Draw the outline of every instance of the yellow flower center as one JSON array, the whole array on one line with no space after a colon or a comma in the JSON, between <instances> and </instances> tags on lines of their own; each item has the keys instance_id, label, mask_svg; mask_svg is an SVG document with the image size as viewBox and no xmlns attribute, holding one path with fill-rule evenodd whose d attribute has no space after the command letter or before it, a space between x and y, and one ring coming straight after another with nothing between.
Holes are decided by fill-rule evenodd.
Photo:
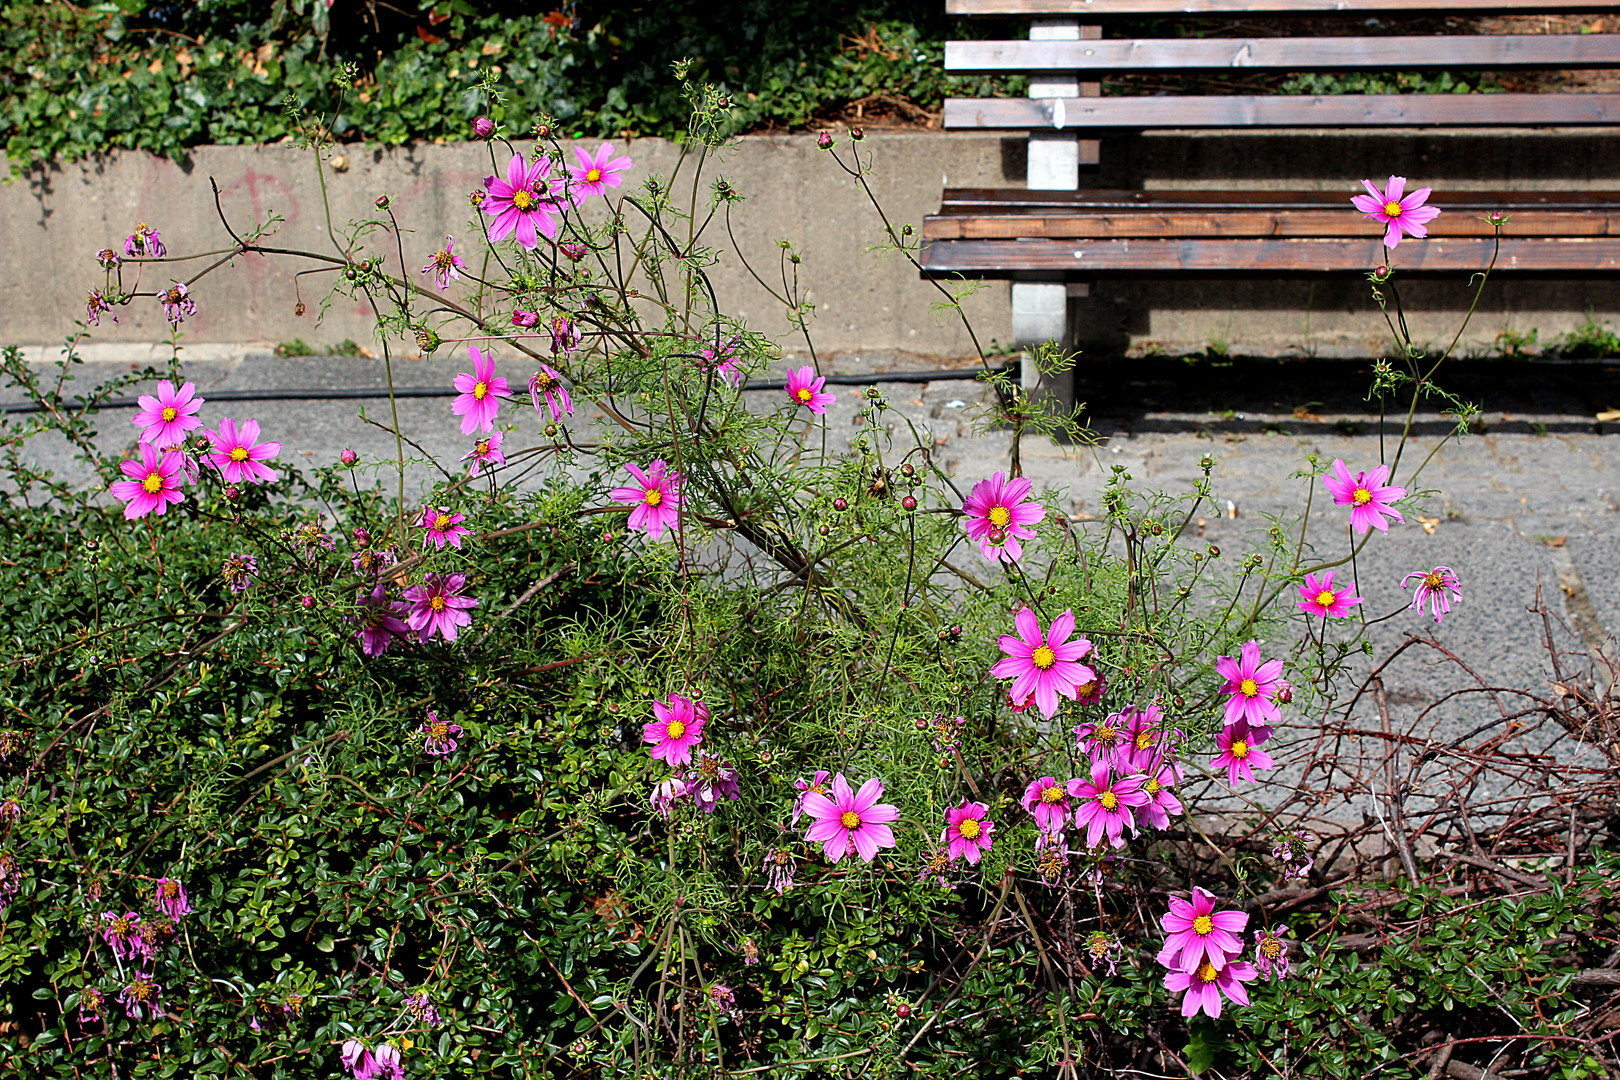
<instances>
[{"instance_id":1,"label":"yellow flower center","mask_svg":"<svg viewBox=\"0 0 1620 1080\"><path fill-rule=\"evenodd\" d=\"M969 840L973 840L979 837L982 831L981 825L979 821L971 818L966 818L958 824L958 829L962 837Z\"/></svg>"},{"instance_id":2,"label":"yellow flower center","mask_svg":"<svg viewBox=\"0 0 1620 1080\"><path fill-rule=\"evenodd\" d=\"M1240 760L1246 759L1250 752L1250 748L1247 742L1239 740L1232 742L1230 746L1230 752L1233 757Z\"/></svg>"},{"instance_id":3,"label":"yellow flower center","mask_svg":"<svg viewBox=\"0 0 1620 1080\"><path fill-rule=\"evenodd\" d=\"M161 491L163 487L163 477L159 472L153 471L146 476L142 482L142 487L144 491L150 494L155 494Z\"/></svg>"},{"instance_id":4,"label":"yellow flower center","mask_svg":"<svg viewBox=\"0 0 1620 1080\"><path fill-rule=\"evenodd\" d=\"M1384 213L1390 217L1397 217L1401 215L1403 209L1399 201L1391 200L1384 204L1383 209Z\"/></svg>"},{"instance_id":5,"label":"yellow flower center","mask_svg":"<svg viewBox=\"0 0 1620 1080\"><path fill-rule=\"evenodd\" d=\"M1424 585L1431 590L1436 589L1441 589L1444 585L1444 580L1443 576L1437 573L1430 573L1424 577Z\"/></svg>"},{"instance_id":6,"label":"yellow flower center","mask_svg":"<svg viewBox=\"0 0 1620 1080\"><path fill-rule=\"evenodd\" d=\"M656 489L650 489L645 492L644 499L645 504L652 507L656 507L662 504L663 498L662 492Z\"/></svg>"},{"instance_id":7,"label":"yellow flower center","mask_svg":"<svg viewBox=\"0 0 1620 1080\"><path fill-rule=\"evenodd\" d=\"M1323 607L1329 607L1333 606L1336 600L1336 596L1331 590L1324 590L1319 592L1315 600L1316 604Z\"/></svg>"},{"instance_id":8,"label":"yellow flower center","mask_svg":"<svg viewBox=\"0 0 1620 1080\"><path fill-rule=\"evenodd\" d=\"M1252 698L1258 695L1259 689L1256 680L1252 678L1245 678L1240 682L1239 690L1245 697Z\"/></svg>"},{"instance_id":9,"label":"yellow flower center","mask_svg":"<svg viewBox=\"0 0 1620 1080\"><path fill-rule=\"evenodd\" d=\"M175 304L179 303L182 298L182 295L178 288L172 288L165 293L165 298L168 303Z\"/></svg>"},{"instance_id":10,"label":"yellow flower center","mask_svg":"<svg viewBox=\"0 0 1620 1080\"><path fill-rule=\"evenodd\" d=\"M476 383L472 393L475 399L480 401L488 394L488 384L481 381Z\"/></svg>"},{"instance_id":11,"label":"yellow flower center","mask_svg":"<svg viewBox=\"0 0 1620 1080\"><path fill-rule=\"evenodd\" d=\"M1118 732L1110 725L1105 722L1098 725L1094 730L1093 739L1100 747L1112 747L1118 740Z\"/></svg>"},{"instance_id":12,"label":"yellow flower center","mask_svg":"<svg viewBox=\"0 0 1620 1080\"><path fill-rule=\"evenodd\" d=\"M1160 785L1158 781L1152 777L1148 777L1144 782L1144 789L1151 795L1156 795L1160 789Z\"/></svg>"},{"instance_id":13,"label":"yellow flower center","mask_svg":"<svg viewBox=\"0 0 1620 1080\"><path fill-rule=\"evenodd\" d=\"M1283 943L1278 937L1267 935L1261 939L1260 952L1272 961L1278 959L1283 951Z\"/></svg>"},{"instance_id":14,"label":"yellow flower center","mask_svg":"<svg viewBox=\"0 0 1620 1080\"><path fill-rule=\"evenodd\" d=\"M1040 797L1042 802L1048 804L1052 804L1062 801L1065 793L1063 789L1056 786L1051 786L1043 789Z\"/></svg>"},{"instance_id":15,"label":"yellow flower center","mask_svg":"<svg viewBox=\"0 0 1620 1080\"><path fill-rule=\"evenodd\" d=\"M122 937L128 936L132 931L132 927L129 921L123 917L119 917L112 922L111 927L112 932L117 936Z\"/></svg>"},{"instance_id":16,"label":"yellow flower center","mask_svg":"<svg viewBox=\"0 0 1620 1080\"><path fill-rule=\"evenodd\" d=\"M178 410L171 406L162 408L161 417L164 422L171 422L175 420L178 414Z\"/></svg>"},{"instance_id":17,"label":"yellow flower center","mask_svg":"<svg viewBox=\"0 0 1620 1080\"><path fill-rule=\"evenodd\" d=\"M234 462L241 462L249 459L249 453L246 447L238 446L232 449L229 453L230 460Z\"/></svg>"},{"instance_id":18,"label":"yellow flower center","mask_svg":"<svg viewBox=\"0 0 1620 1080\"><path fill-rule=\"evenodd\" d=\"M842 827L852 830L858 828L861 824L861 820L858 814L853 811L846 811L841 814L839 821Z\"/></svg>"},{"instance_id":19,"label":"yellow flower center","mask_svg":"<svg viewBox=\"0 0 1620 1080\"><path fill-rule=\"evenodd\" d=\"M536 376L535 384L537 389L542 393L548 393L557 385L557 381L547 374L543 372Z\"/></svg>"},{"instance_id":20,"label":"yellow flower center","mask_svg":"<svg viewBox=\"0 0 1620 1080\"><path fill-rule=\"evenodd\" d=\"M475 447L475 454L480 457L489 455L490 449L490 445L488 440L480 440Z\"/></svg>"},{"instance_id":21,"label":"yellow flower center","mask_svg":"<svg viewBox=\"0 0 1620 1080\"><path fill-rule=\"evenodd\" d=\"M1089 682L1081 683L1076 686L1076 690L1078 698L1089 698L1096 690L1097 684L1094 680Z\"/></svg>"},{"instance_id":22,"label":"yellow flower center","mask_svg":"<svg viewBox=\"0 0 1620 1080\"><path fill-rule=\"evenodd\" d=\"M441 513L435 517L433 528L440 531L446 529L451 523L448 515Z\"/></svg>"},{"instance_id":23,"label":"yellow flower center","mask_svg":"<svg viewBox=\"0 0 1620 1080\"><path fill-rule=\"evenodd\" d=\"M988 519L992 525L998 528L1005 528L1011 523L1011 514L1009 509L1000 505L996 505L989 510Z\"/></svg>"},{"instance_id":24,"label":"yellow flower center","mask_svg":"<svg viewBox=\"0 0 1620 1080\"><path fill-rule=\"evenodd\" d=\"M178 892L178 887L176 883L172 881L167 881L162 886L162 895L166 898L173 898L177 896Z\"/></svg>"},{"instance_id":25,"label":"yellow flower center","mask_svg":"<svg viewBox=\"0 0 1620 1080\"><path fill-rule=\"evenodd\" d=\"M1119 802L1118 797L1112 790L1103 792L1098 796L1098 800L1105 810L1111 811L1117 809Z\"/></svg>"},{"instance_id":26,"label":"yellow flower center","mask_svg":"<svg viewBox=\"0 0 1620 1080\"><path fill-rule=\"evenodd\" d=\"M146 980L138 978L126 987L126 993L135 1000L144 1002L153 996L153 984Z\"/></svg>"},{"instance_id":27,"label":"yellow flower center","mask_svg":"<svg viewBox=\"0 0 1620 1080\"><path fill-rule=\"evenodd\" d=\"M434 255L434 263L438 268L447 270L453 266L453 257L449 251L441 250Z\"/></svg>"},{"instance_id":28,"label":"yellow flower center","mask_svg":"<svg viewBox=\"0 0 1620 1080\"><path fill-rule=\"evenodd\" d=\"M807 387L802 387L797 390L795 395L801 403L808 403L812 401L814 395L811 389Z\"/></svg>"},{"instance_id":29,"label":"yellow flower center","mask_svg":"<svg viewBox=\"0 0 1620 1080\"><path fill-rule=\"evenodd\" d=\"M1197 915L1193 922L1193 929L1195 933L1201 936L1206 936L1212 932L1213 928L1212 918L1208 915Z\"/></svg>"},{"instance_id":30,"label":"yellow flower center","mask_svg":"<svg viewBox=\"0 0 1620 1080\"><path fill-rule=\"evenodd\" d=\"M521 211L527 211L534 200L532 194L526 190L519 190L513 194L512 201L515 207Z\"/></svg>"},{"instance_id":31,"label":"yellow flower center","mask_svg":"<svg viewBox=\"0 0 1620 1080\"><path fill-rule=\"evenodd\" d=\"M1154 733L1151 729L1139 733L1135 740L1135 745L1138 750L1146 750L1152 745Z\"/></svg>"},{"instance_id":32,"label":"yellow flower center","mask_svg":"<svg viewBox=\"0 0 1620 1080\"><path fill-rule=\"evenodd\" d=\"M602 177L602 171L598 168L593 167L586 172L585 177L586 182L593 183L599 182Z\"/></svg>"},{"instance_id":33,"label":"yellow flower center","mask_svg":"<svg viewBox=\"0 0 1620 1080\"><path fill-rule=\"evenodd\" d=\"M1056 662L1055 652L1048 646L1043 644L1035 649L1032 654L1031 659L1035 666L1042 670L1050 669Z\"/></svg>"},{"instance_id":34,"label":"yellow flower center","mask_svg":"<svg viewBox=\"0 0 1620 1080\"><path fill-rule=\"evenodd\" d=\"M1367 504L1372 501L1373 497L1372 493L1369 489L1362 487L1357 487L1353 493L1353 501L1356 506L1362 506Z\"/></svg>"},{"instance_id":35,"label":"yellow flower center","mask_svg":"<svg viewBox=\"0 0 1620 1080\"><path fill-rule=\"evenodd\" d=\"M1213 965L1206 961L1205 963L1200 966L1197 972L1198 978L1206 984L1216 982L1219 973Z\"/></svg>"},{"instance_id":36,"label":"yellow flower center","mask_svg":"<svg viewBox=\"0 0 1620 1080\"><path fill-rule=\"evenodd\" d=\"M678 720L671 720L666 727L666 736L670 739L679 739L683 737L686 730L686 725L682 722Z\"/></svg>"},{"instance_id":37,"label":"yellow flower center","mask_svg":"<svg viewBox=\"0 0 1620 1080\"><path fill-rule=\"evenodd\" d=\"M435 612L441 612L445 610L447 605L445 599L441 596L434 596L429 601L429 607Z\"/></svg>"},{"instance_id":38,"label":"yellow flower center","mask_svg":"<svg viewBox=\"0 0 1620 1080\"><path fill-rule=\"evenodd\" d=\"M441 741L447 738L449 733L447 724L441 721L434 724L430 727L429 737L436 741Z\"/></svg>"}]
</instances>

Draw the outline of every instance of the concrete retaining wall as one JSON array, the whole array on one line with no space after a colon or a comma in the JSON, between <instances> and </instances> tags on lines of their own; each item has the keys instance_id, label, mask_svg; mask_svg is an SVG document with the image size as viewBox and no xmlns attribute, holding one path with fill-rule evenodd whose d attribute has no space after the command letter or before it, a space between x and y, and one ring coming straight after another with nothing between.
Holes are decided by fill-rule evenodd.
<instances>
[{"instance_id":1,"label":"concrete retaining wall","mask_svg":"<svg viewBox=\"0 0 1620 1080\"><path fill-rule=\"evenodd\" d=\"M140 219L160 228L172 254L217 249L228 242L214 212L209 177L219 181L223 206L239 229L273 212L283 216L276 245L329 251L318 181L309 153L279 148L200 147L185 166L134 152L66 166L0 188L0 231L14 271L0 286L0 342L39 345L60 342L99 276L93 252L120 241ZM1105 141L1101 168L1085 182L1107 187L1307 187L1353 195L1360 177L1401 173L1438 188L1620 188L1620 135L1604 132L1394 132L1366 135L1306 131L1291 133L1155 133ZM898 259L866 253L882 239L877 216L808 135L747 137L714 168L748 197L733 213L742 250L751 261L775 272L778 238L792 241L805 257L799 273L818 308L813 323L818 348L830 353L866 351L960 358L971 350L962 329L929 314L935 292ZM1098 282L1075 310L1077 334L1094 355L1205 350L1300 355L1367 355L1381 350L1386 335L1360 281L1299 280ZM466 144L380 150L348 148L349 169L327 174L335 223L367 215L377 194L389 192L406 227L405 263L413 276L446 233L470 237L467 195L490 170L485 146ZM296 261L247 258L196 285L199 315L187 325L188 343L274 343L301 337L315 344L371 340L368 311L342 299L315 325L324 276L305 277L301 289L311 313L294 317ZM1023 139L996 134L871 134L864 145L875 163L874 187L894 221L916 223L936 206L942 185L1022 185ZM1492 285L1467 339L1474 352L1487 351L1500 331L1540 332L1542 342L1593 318L1620 321L1620 291L1612 281L1503 280ZM723 249L713 275L722 304L799 353L776 304L749 278L717 229L711 239ZM1463 282L1408 285L1404 298L1418 337L1449 337L1465 304ZM166 332L156 301L144 300L94 333L97 342L152 342ZM968 302L982 339L1008 338L1008 286L994 282ZM659 139L630 143L637 178L671 171L678 149ZM391 244L372 243L391 271L399 266Z\"/></svg>"}]
</instances>

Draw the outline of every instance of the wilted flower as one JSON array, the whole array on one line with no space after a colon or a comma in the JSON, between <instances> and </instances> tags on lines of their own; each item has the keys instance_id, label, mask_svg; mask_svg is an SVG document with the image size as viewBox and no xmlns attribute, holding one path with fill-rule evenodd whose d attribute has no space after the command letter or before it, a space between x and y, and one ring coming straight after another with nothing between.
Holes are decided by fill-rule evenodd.
<instances>
[{"instance_id":1,"label":"wilted flower","mask_svg":"<svg viewBox=\"0 0 1620 1080\"><path fill-rule=\"evenodd\" d=\"M756 942L750 938L743 941L740 949L745 966L754 966L760 963L760 951Z\"/></svg>"},{"instance_id":2,"label":"wilted flower","mask_svg":"<svg viewBox=\"0 0 1620 1080\"><path fill-rule=\"evenodd\" d=\"M93 1022L99 1022L103 1021L102 1011L105 1007L105 998L101 991L92 987L86 987L80 992L77 1019L80 1024L87 1025Z\"/></svg>"},{"instance_id":3,"label":"wilted flower","mask_svg":"<svg viewBox=\"0 0 1620 1080\"><path fill-rule=\"evenodd\" d=\"M452 279L460 280L460 270L466 269L466 265L460 256L453 253L453 236L447 234L444 247L433 254L429 263L423 266L420 272L424 274L431 274L438 289L442 292Z\"/></svg>"},{"instance_id":4,"label":"wilted flower","mask_svg":"<svg viewBox=\"0 0 1620 1080\"><path fill-rule=\"evenodd\" d=\"M564 414L572 416L573 410L570 396L562 381L560 373L544 364L540 364L538 372L531 377L529 384L532 399L537 415L544 415L541 404L542 398L554 421L560 421Z\"/></svg>"},{"instance_id":5,"label":"wilted flower","mask_svg":"<svg viewBox=\"0 0 1620 1080\"><path fill-rule=\"evenodd\" d=\"M169 919L177 920L192 912L187 893L183 884L180 880L164 877L157 880L154 890L154 906Z\"/></svg>"},{"instance_id":6,"label":"wilted flower","mask_svg":"<svg viewBox=\"0 0 1620 1080\"><path fill-rule=\"evenodd\" d=\"M407 606L397 601L387 600L385 583L376 583L369 594L362 590L357 597L357 612L350 621L359 625L355 635L361 643L363 653L368 656L383 656L397 639L405 637L409 628L399 616L406 613Z\"/></svg>"},{"instance_id":7,"label":"wilted flower","mask_svg":"<svg viewBox=\"0 0 1620 1080\"><path fill-rule=\"evenodd\" d=\"M485 471L491 471L506 464L504 455L499 449L504 437L502 432L494 431L476 442L473 449L463 456L462 461L469 461L468 476L476 476Z\"/></svg>"},{"instance_id":8,"label":"wilted flower","mask_svg":"<svg viewBox=\"0 0 1620 1080\"><path fill-rule=\"evenodd\" d=\"M165 319L176 329L187 317L195 317L197 310L195 300L190 296L187 284L176 282L158 295Z\"/></svg>"},{"instance_id":9,"label":"wilted flower","mask_svg":"<svg viewBox=\"0 0 1620 1080\"><path fill-rule=\"evenodd\" d=\"M654 785L649 801L652 809L662 817L667 819L672 815L675 805L690 798L690 790L686 779L678 774Z\"/></svg>"},{"instance_id":10,"label":"wilted flower","mask_svg":"<svg viewBox=\"0 0 1620 1080\"><path fill-rule=\"evenodd\" d=\"M740 385L744 374L735 352L738 343L734 338L720 345L718 351L713 348L704 348L698 353L701 358L698 367L704 371L712 371L734 386Z\"/></svg>"},{"instance_id":11,"label":"wilted flower","mask_svg":"<svg viewBox=\"0 0 1620 1080\"><path fill-rule=\"evenodd\" d=\"M119 915L114 912L104 912L101 917L103 925L101 932L104 941L111 946L114 954L120 961L143 957L150 958L152 951L151 943L143 936L140 916L134 911Z\"/></svg>"},{"instance_id":12,"label":"wilted flower","mask_svg":"<svg viewBox=\"0 0 1620 1080\"><path fill-rule=\"evenodd\" d=\"M922 883L933 882L942 888L949 889L953 887L950 875L953 858L945 849L936 848L924 852L919 867L918 881Z\"/></svg>"},{"instance_id":13,"label":"wilted flower","mask_svg":"<svg viewBox=\"0 0 1620 1080\"><path fill-rule=\"evenodd\" d=\"M551 351L554 356L559 355L566 356L576 350L584 337L578 326L565 316L556 316L551 322Z\"/></svg>"},{"instance_id":14,"label":"wilted flower","mask_svg":"<svg viewBox=\"0 0 1620 1080\"><path fill-rule=\"evenodd\" d=\"M1431 612L1437 624L1441 622L1444 615L1449 614L1454 598L1457 603L1462 599L1459 579L1454 570L1446 566L1437 566L1428 572L1419 571L1408 574L1402 581L1403 591L1413 578L1418 578L1419 582L1409 609L1419 612L1423 610L1425 602L1429 603Z\"/></svg>"},{"instance_id":15,"label":"wilted flower","mask_svg":"<svg viewBox=\"0 0 1620 1080\"><path fill-rule=\"evenodd\" d=\"M147 973L137 971L124 986L119 996L129 1018L138 1020L143 1018L143 1012L150 1018L154 1019L161 1013L158 1004L163 988Z\"/></svg>"},{"instance_id":16,"label":"wilted flower","mask_svg":"<svg viewBox=\"0 0 1620 1080\"><path fill-rule=\"evenodd\" d=\"M16 823L21 817L23 812L20 804L14 798L8 798L0 802L0 824L8 828Z\"/></svg>"},{"instance_id":17,"label":"wilted flower","mask_svg":"<svg viewBox=\"0 0 1620 1080\"><path fill-rule=\"evenodd\" d=\"M523 329L531 329L538 325L540 318L540 312L519 310L514 310L511 319L512 324Z\"/></svg>"},{"instance_id":18,"label":"wilted flower","mask_svg":"<svg viewBox=\"0 0 1620 1080\"><path fill-rule=\"evenodd\" d=\"M7 851L0 851L0 914L21 889L23 877L21 865L13 854Z\"/></svg>"},{"instance_id":19,"label":"wilted flower","mask_svg":"<svg viewBox=\"0 0 1620 1080\"><path fill-rule=\"evenodd\" d=\"M113 248L104 248L97 252L96 258L98 263L103 269L110 270L117 269L121 264L122 260Z\"/></svg>"},{"instance_id":20,"label":"wilted flower","mask_svg":"<svg viewBox=\"0 0 1620 1080\"><path fill-rule=\"evenodd\" d=\"M1308 876L1314 864L1314 856L1310 853L1308 845L1314 843L1316 838L1312 833L1299 829L1292 829L1278 835L1276 844L1270 853L1281 862L1284 881L1295 878L1303 879Z\"/></svg>"},{"instance_id":21,"label":"wilted flower","mask_svg":"<svg viewBox=\"0 0 1620 1080\"><path fill-rule=\"evenodd\" d=\"M133 233L126 238L124 245L126 255L133 257L146 257L161 258L166 255L166 249L161 241L159 231L151 228L146 223L142 222L137 224Z\"/></svg>"},{"instance_id":22,"label":"wilted flower","mask_svg":"<svg viewBox=\"0 0 1620 1080\"><path fill-rule=\"evenodd\" d=\"M1283 935L1289 934L1289 928L1284 924L1271 929L1254 931L1255 950L1255 965L1259 972L1268 980L1287 978L1290 965L1287 942L1283 940Z\"/></svg>"},{"instance_id":23,"label":"wilted flower","mask_svg":"<svg viewBox=\"0 0 1620 1080\"><path fill-rule=\"evenodd\" d=\"M767 853L762 865L767 873L767 887L776 890L779 895L784 894L793 887L796 868L796 861L788 849L778 848Z\"/></svg>"},{"instance_id":24,"label":"wilted flower","mask_svg":"<svg viewBox=\"0 0 1620 1080\"><path fill-rule=\"evenodd\" d=\"M1123 946L1116 934L1103 930L1094 930L1087 937L1086 952L1089 960L1095 966L1107 965L1107 973L1110 977L1117 973L1117 963L1123 951Z\"/></svg>"},{"instance_id":25,"label":"wilted flower","mask_svg":"<svg viewBox=\"0 0 1620 1080\"><path fill-rule=\"evenodd\" d=\"M457 749L456 736L460 735L463 729L458 725L440 719L436 711L429 711L426 718L417 731L424 737L424 751L430 755L440 757L447 756Z\"/></svg>"},{"instance_id":26,"label":"wilted flower","mask_svg":"<svg viewBox=\"0 0 1620 1080\"><path fill-rule=\"evenodd\" d=\"M728 1015L736 1011L735 995L732 989L723 984L715 983L709 988L708 997L711 1004L721 1013Z\"/></svg>"},{"instance_id":27,"label":"wilted flower","mask_svg":"<svg viewBox=\"0 0 1620 1080\"><path fill-rule=\"evenodd\" d=\"M229 590L234 593L242 593L255 583L258 569L258 560L253 554L233 553L223 562L220 573L221 579Z\"/></svg>"},{"instance_id":28,"label":"wilted flower","mask_svg":"<svg viewBox=\"0 0 1620 1080\"><path fill-rule=\"evenodd\" d=\"M1033 850L1036 870L1046 884L1054 885L1067 874L1069 867L1069 850L1065 834L1060 830L1042 830L1037 837Z\"/></svg>"},{"instance_id":29,"label":"wilted flower","mask_svg":"<svg viewBox=\"0 0 1620 1080\"><path fill-rule=\"evenodd\" d=\"M699 750L692 770L687 776L689 791L696 805L706 813L714 814L721 799L737 800L740 796L739 774L736 769L723 759L705 750Z\"/></svg>"},{"instance_id":30,"label":"wilted flower","mask_svg":"<svg viewBox=\"0 0 1620 1080\"><path fill-rule=\"evenodd\" d=\"M94 326L99 326L100 318L102 314L110 314L114 322L118 322L117 314L101 289L91 289L88 293L86 304L87 321Z\"/></svg>"}]
</instances>

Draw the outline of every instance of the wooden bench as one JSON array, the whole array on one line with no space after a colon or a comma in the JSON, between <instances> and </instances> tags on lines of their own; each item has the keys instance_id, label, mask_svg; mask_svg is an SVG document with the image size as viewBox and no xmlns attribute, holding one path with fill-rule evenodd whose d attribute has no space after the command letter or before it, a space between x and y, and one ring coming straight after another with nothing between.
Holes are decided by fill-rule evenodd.
<instances>
[{"instance_id":1,"label":"wooden bench","mask_svg":"<svg viewBox=\"0 0 1620 1080\"><path fill-rule=\"evenodd\" d=\"M1564 34L1103 38L1108 18L1197 15L1217 18L1352 15L1393 23L1413 15L1543 14L1618 10L1615 0L1028 0L946 0L950 14L1030 16L1030 40L949 42L944 66L951 73L1028 73L1031 87L1027 98L949 99L944 124L954 130L1022 130L1030 133L1028 188L1016 190L946 189L940 213L924 219L921 259L926 275L1012 279L1015 343L1068 338L1068 297L1086 294L1088 281L1119 275L1271 275L1361 273L1382 262L1383 225L1363 219L1349 204L1363 177L1346 175L1342 191L1080 190L1081 172L1100 161L1102 135L1160 129L1353 129L1606 126L1620 123L1620 93L1100 95L1102 77L1151 72L1370 72L1620 69L1620 33ZM1402 272L1472 273L1488 263L1493 229L1479 218L1496 209L1511 215L1497 268L1508 273L1601 274L1620 272L1620 192L1440 192L1432 200L1445 211L1430 227L1431 239L1400 244L1396 260Z\"/></svg>"}]
</instances>

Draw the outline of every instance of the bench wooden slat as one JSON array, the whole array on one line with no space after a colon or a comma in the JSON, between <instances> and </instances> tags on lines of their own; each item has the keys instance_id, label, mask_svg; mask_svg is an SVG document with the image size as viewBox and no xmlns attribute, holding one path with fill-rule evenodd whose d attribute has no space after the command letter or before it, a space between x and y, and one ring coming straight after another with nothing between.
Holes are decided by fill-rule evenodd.
<instances>
[{"instance_id":1,"label":"bench wooden slat","mask_svg":"<svg viewBox=\"0 0 1620 1080\"><path fill-rule=\"evenodd\" d=\"M926 273L937 275L959 273L975 276L1007 276L1021 271L1062 272L1075 277L1128 274L1242 273L1263 276L1269 274L1365 272L1384 258L1378 239L1301 239L1173 239L1057 241L1049 240L934 241L924 245L920 260ZM1503 239L1496 272L1517 273L1620 273L1620 238ZM1482 270L1490 260L1493 242L1487 239L1444 238L1403 243L1397 250L1396 263L1401 272L1469 272Z\"/></svg>"},{"instance_id":2,"label":"bench wooden slat","mask_svg":"<svg viewBox=\"0 0 1620 1080\"><path fill-rule=\"evenodd\" d=\"M1154 213L1193 210L1207 211L1275 209L1319 209L1349 212L1350 196L1364 193L1352 181L1341 190L1173 189L1053 191L993 188L946 188L942 196L941 215L1009 216L1029 213L1056 214L1107 211L1113 213ZM1594 210L1606 213L1620 210L1620 191L1572 190L1521 191L1477 191L1442 189L1431 194L1429 201L1452 212L1483 214L1496 209L1515 214L1537 210Z\"/></svg>"},{"instance_id":3,"label":"bench wooden slat","mask_svg":"<svg viewBox=\"0 0 1620 1080\"><path fill-rule=\"evenodd\" d=\"M1106 39L1083 41L947 41L944 66L948 72L973 74L1047 70L1098 72L1253 69L1286 71L1541 68L1573 69L1610 67L1620 64L1620 34L1524 34L1456 36L1314 37L1139 39Z\"/></svg>"},{"instance_id":4,"label":"bench wooden slat","mask_svg":"<svg viewBox=\"0 0 1620 1080\"><path fill-rule=\"evenodd\" d=\"M945 100L944 127L956 129L1144 129L1265 127L1490 126L1576 126L1620 123L1620 94L1599 93L1497 94L1448 94L1125 97L1034 99L1008 98Z\"/></svg>"},{"instance_id":5,"label":"bench wooden slat","mask_svg":"<svg viewBox=\"0 0 1620 1080\"><path fill-rule=\"evenodd\" d=\"M1174 15L1329 14L1407 14L1445 11L1540 13L1615 10L1614 0L946 0L947 14L966 16L1045 16Z\"/></svg>"},{"instance_id":6,"label":"bench wooden slat","mask_svg":"<svg viewBox=\"0 0 1620 1080\"><path fill-rule=\"evenodd\" d=\"M923 240L975 240L1035 238L1294 237L1375 237L1383 235L1384 228L1359 216L1347 206L1330 210L1248 210L1133 213L1101 213L1042 216L933 216L923 219ZM1581 211L1537 211L1513 215L1506 232L1513 237L1560 236L1620 236L1620 209L1614 215ZM1478 214L1444 213L1428 226L1430 237L1491 237L1495 229Z\"/></svg>"}]
</instances>

